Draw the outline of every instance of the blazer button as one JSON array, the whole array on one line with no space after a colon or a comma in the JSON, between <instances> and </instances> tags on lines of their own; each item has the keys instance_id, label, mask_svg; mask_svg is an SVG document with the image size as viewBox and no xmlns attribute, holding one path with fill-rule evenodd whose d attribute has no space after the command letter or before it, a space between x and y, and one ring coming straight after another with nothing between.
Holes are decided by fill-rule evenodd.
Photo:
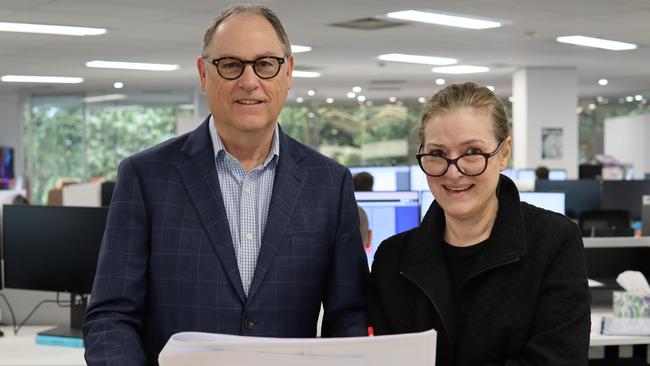
<instances>
[{"instance_id":1,"label":"blazer button","mask_svg":"<svg viewBox=\"0 0 650 366\"><path fill-rule=\"evenodd\" d=\"M254 328L255 324L255 322L253 320L247 319L244 321L244 325L247 330L252 330Z\"/></svg>"}]
</instances>

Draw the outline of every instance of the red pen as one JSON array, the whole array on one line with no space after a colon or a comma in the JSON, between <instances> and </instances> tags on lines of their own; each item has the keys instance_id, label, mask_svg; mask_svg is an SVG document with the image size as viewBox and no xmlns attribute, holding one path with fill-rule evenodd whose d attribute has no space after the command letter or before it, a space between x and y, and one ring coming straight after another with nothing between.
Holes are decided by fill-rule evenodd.
<instances>
[{"instance_id":1,"label":"red pen","mask_svg":"<svg viewBox=\"0 0 650 366\"><path fill-rule=\"evenodd\" d=\"M368 334L368 336L372 337L373 335L374 337L374 330L372 326L368 326L367 330Z\"/></svg>"}]
</instances>

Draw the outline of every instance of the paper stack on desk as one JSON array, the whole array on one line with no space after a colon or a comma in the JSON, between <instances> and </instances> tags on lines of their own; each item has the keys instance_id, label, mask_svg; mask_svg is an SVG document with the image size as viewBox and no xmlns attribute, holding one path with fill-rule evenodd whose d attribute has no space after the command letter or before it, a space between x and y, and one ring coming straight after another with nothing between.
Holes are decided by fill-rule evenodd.
<instances>
[{"instance_id":1,"label":"paper stack on desk","mask_svg":"<svg viewBox=\"0 0 650 366\"><path fill-rule=\"evenodd\" d=\"M617 283L627 291L613 291L614 316L603 317L602 334L613 335L632 335L637 336L646 335L650 335L650 287L645 277L641 272L633 271L625 271L617 277Z\"/></svg>"},{"instance_id":2,"label":"paper stack on desk","mask_svg":"<svg viewBox=\"0 0 650 366\"><path fill-rule=\"evenodd\" d=\"M269 366L389 366L400 365L435 366L436 334L435 329L425 332L383 336L339 338L277 338L251 337L206 333L188 332L174 334L168 341L158 357L160 366L209 366L217 365L240 366L260 365Z\"/></svg>"}]
</instances>

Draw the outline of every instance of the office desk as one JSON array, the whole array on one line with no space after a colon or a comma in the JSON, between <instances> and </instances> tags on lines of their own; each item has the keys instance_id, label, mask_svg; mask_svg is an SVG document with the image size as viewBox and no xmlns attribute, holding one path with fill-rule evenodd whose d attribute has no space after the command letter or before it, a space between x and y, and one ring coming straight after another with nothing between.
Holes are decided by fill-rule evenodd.
<instances>
[{"instance_id":1,"label":"office desk","mask_svg":"<svg viewBox=\"0 0 650 366\"><path fill-rule=\"evenodd\" d=\"M35 344L35 335L39 332L53 327L50 326L25 326L21 328L17 336L14 336L13 331L10 327L5 326L0 328L4 333L4 337L0 337L0 365L46 365L59 366L63 365L70 366L85 365L85 361L83 356L84 350L81 348L74 348L55 346L39 345Z\"/></svg>"}]
</instances>

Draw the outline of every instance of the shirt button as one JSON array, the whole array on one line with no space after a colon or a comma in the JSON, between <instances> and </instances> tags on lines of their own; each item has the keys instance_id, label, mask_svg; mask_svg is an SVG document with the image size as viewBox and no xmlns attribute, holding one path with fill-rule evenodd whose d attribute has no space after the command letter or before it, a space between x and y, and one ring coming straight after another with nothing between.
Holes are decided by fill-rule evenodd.
<instances>
[{"instance_id":1,"label":"shirt button","mask_svg":"<svg viewBox=\"0 0 650 366\"><path fill-rule=\"evenodd\" d=\"M248 186L246 186L244 190L245 190L246 193L250 193L250 187Z\"/></svg>"},{"instance_id":2,"label":"shirt button","mask_svg":"<svg viewBox=\"0 0 650 366\"><path fill-rule=\"evenodd\" d=\"M252 235L249 233L246 234L246 239L249 240L253 239L252 238Z\"/></svg>"},{"instance_id":3,"label":"shirt button","mask_svg":"<svg viewBox=\"0 0 650 366\"><path fill-rule=\"evenodd\" d=\"M255 324L255 322L253 320L247 319L244 321L244 325L247 330L252 330L254 328Z\"/></svg>"}]
</instances>

